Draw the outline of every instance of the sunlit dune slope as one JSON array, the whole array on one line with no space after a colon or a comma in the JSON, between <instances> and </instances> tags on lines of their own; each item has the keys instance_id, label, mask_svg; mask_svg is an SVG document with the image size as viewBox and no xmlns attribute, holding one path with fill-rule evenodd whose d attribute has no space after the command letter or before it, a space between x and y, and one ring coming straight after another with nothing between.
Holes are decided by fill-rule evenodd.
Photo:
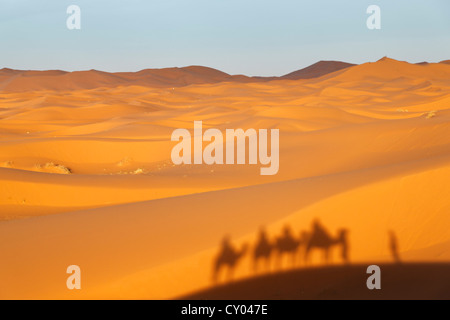
<instances>
[{"instance_id":1,"label":"sunlit dune slope","mask_svg":"<svg viewBox=\"0 0 450 320\"><path fill-rule=\"evenodd\" d=\"M338 228L347 227L350 232L350 261L376 261L389 259L387 232L391 229L396 230L402 256L407 259L407 252L450 242L450 236L446 230L449 222L447 201L449 168L447 159L438 159L432 163L406 163L402 166L391 166L322 177L295 180L263 185L146 202L8 222L1 224L1 251L8 264L1 265L1 275L10 275L2 280L11 294L66 296L64 286L59 289L59 282L63 275L58 273L58 269L75 262L89 271L90 279L81 295L89 297L102 296L112 297L163 298L211 285L212 260L218 249L217 245L225 234L231 234L236 244L254 242L259 226L266 225L271 237L279 235L283 226L290 225L296 234L309 229L314 218L319 218L333 236ZM450 257L450 248L446 247L433 256L423 254L422 259L444 261ZM251 276L248 255L236 272L236 277ZM333 253L331 260L338 264L337 252ZM319 263L321 255L315 255L313 264Z\"/></svg>"},{"instance_id":2,"label":"sunlit dune slope","mask_svg":"<svg viewBox=\"0 0 450 320\"><path fill-rule=\"evenodd\" d=\"M446 262L450 261L449 201L450 155L450 66L445 63L413 64L384 58L376 62L353 66L337 63L319 69L322 64L297 74L309 75L297 80L282 78L253 78L229 75L213 69L198 67L178 68L113 74L96 71L77 72L0 70L0 255L5 263L0 264L0 298L174 298L211 287L212 264L224 235L229 234L237 249L246 243L252 248L263 225L272 241L279 236L285 226L290 226L294 235L300 237L300 231L310 231L313 220L318 219L334 238L341 228L347 228L350 262L363 264L392 261L388 237L390 230L396 234L400 257L406 262ZM194 121L202 120L204 129L280 129L279 173L272 176L260 176L261 165L173 165L171 133L178 128L193 130ZM67 291L65 269L72 264L80 265L83 273L83 290ZM237 280L253 277L249 250L239 262L234 275ZM331 264L341 265L338 247L332 247ZM315 251L311 261L313 268L321 265L321 255ZM289 269L287 258L282 261L282 270Z\"/></svg>"}]
</instances>

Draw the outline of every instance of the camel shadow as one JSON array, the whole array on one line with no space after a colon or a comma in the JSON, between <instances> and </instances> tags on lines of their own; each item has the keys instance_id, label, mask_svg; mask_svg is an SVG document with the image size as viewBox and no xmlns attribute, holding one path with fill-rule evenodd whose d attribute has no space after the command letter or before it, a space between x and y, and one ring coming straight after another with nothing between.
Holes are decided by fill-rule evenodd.
<instances>
[{"instance_id":1,"label":"camel shadow","mask_svg":"<svg viewBox=\"0 0 450 320\"><path fill-rule=\"evenodd\" d=\"M259 271L259 265L262 261L265 271L270 271L271 256L274 248L268 237L268 236L264 228L261 228L259 233L257 242L253 250L253 272L256 273Z\"/></svg>"},{"instance_id":2,"label":"camel shadow","mask_svg":"<svg viewBox=\"0 0 450 320\"><path fill-rule=\"evenodd\" d=\"M334 246L340 247L340 254L341 258L344 263L349 263L349 250L348 235L349 231L343 228L338 230L336 237L333 237L330 233L321 223L317 218L312 225L312 229L311 233L304 233L305 240L304 259L305 263L308 264L310 259L311 253L314 250L318 250L322 251L323 255L323 260L326 265L330 262L330 251Z\"/></svg>"},{"instance_id":3,"label":"camel shadow","mask_svg":"<svg viewBox=\"0 0 450 320\"><path fill-rule=\"evenodd\" d=\"M295 267L297 254L299 247L301 243L300 239L296 239L294 235L290 226L286 225L283 229L282 234L276 238L274 245L274 249L276 253L275 264L277 269L282 269L282 262L284 255L290 258L291 267Z\"/></svg>"},{"instance_id":4,"label":"camel shadow","mask_svg":"<svg viewBox=\"0 0 450 320\"><path fill-rule=\"evenodd\" d=\"M243 257L247 250L247 244L242 245L240 250L236 249L231 243L229 236L225 236L222 241L221 248L214 262L213 269L213 282L217 283L219 280L220 273L223 268L227 271L226 278L227 282L232 280L233 273L239 261Z\"/></svg>"}]
</instances>

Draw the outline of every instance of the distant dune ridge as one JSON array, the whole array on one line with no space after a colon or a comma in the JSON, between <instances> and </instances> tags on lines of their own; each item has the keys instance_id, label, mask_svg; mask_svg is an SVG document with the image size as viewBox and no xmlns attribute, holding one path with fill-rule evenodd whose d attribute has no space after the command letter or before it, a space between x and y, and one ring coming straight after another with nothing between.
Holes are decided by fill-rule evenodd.
<instances>
[{"instance_id":1,"label":"distant dune ridge","mask_svg":"<svg viewBox=\"0 0 450 320\"><path fill-rule=\"evenodd\" d=\"M348 68L356 65L348 63L336 61L320 61L310 66L305 68L288 74L281 78L293 80L302 79L310 79L315 78L337 71Z\"/></svg>"},{"instance_id":2,"label":"distant dune ridge","mask_svg":"<svg viewBox=\"0 0 450 320\"><path fill-rule=\"evenodd\" d=\"M93 70L85 71L67 72L58 70L44 71L30 71L14 70L6 68L0 70L0 90L18 92L33 90L59 90L90 89L98 87L112 87L122 85L133 85L155 87L179 87L194 84L203 84L225 82L257 82L269 81L279 79L289 79L291 80L316 78L329 73L353 66L353 64L335 61L322 61L305 68L291 73L281 77L250 77L242 75L230 75L215 69L199 66L192 66L180 68L147 69L136 72L124 72L110 73Z\"/></svg>"},{"instance_id":3,"label":"distant dune ridge","mask_svg":"<svg viewBox=\"0 0 450 320\"><path fill-rule=\"evenodd\" d=\"M7 68L0 69L0 91L11 92L23 92L32 90L64 90L91 89L101 87L111 87L132 85L161 88L170 87L180 87L195 84L210 84L224 82L263 82L286 79L290 80L313 79L341 70L356 66L355 64L337 61L320 61L307 67L290 73L280 77L250 77L243 75L230 75L224 72L211 68L199 66L193 66L178 68L146 69L136 72L123 72L111 73L94 70L69 72L58 70L40 71L15 70ZM421 62L416 65L426 66L429 62ZM446 60L439 63L450 64L450 60Z\"/></svg>"},{"instance_id":4,"label":"distant dune ridge","mask_svg":"<svg viewBox=\"0 0 450 320\"><path fill-rule=\"evenodd\" d=\"M355 296L365 289L360 272L368 264L379 263L388 266L398 261L409 266L393 265L383 295L387 297L416 297L395 280L405 269L404 284L411 273L417 278L426 270L438 270L443 276L450 260L450 124L450 65L448 61L414 64L385 57L377 61L358 65L326 60L282 77L251 77L227 74L207 67L148 69L137 72L108 73L94 70L77 72L0 70L0 261L0 298L174 298L182 296L222 296L242 289L249 298L254 288L266 288L280 279L292 285L279 292L265 292L264 297L279 298L305 297L324 298ZM259 166L239 165L174 165L171 160L171 133L178 128L193 130L193 121L202 121L203 129L280 129L279 173L271 177L259 175ZM290 259L271 260L270 275L252 270L252 253L262 226L271 242L280 237L288 225L295 240L312 228L317 218L336 240L339 230L347 230L349 266L342 268L338 245L330 250L330 269L313 269L322 265L321 254L314 250L307 273L299 252L297 259L299 269L290 274ZM237 285L212 288L213 263L227 234L233 247L249 249L238 260L233 275ZM434 275L417 282L432 298L448 297L450 287ZM73 264L80 265L82 273L82 291L66 290L66 267ZM316 272L329 274L320 282L300 283ZM350 275L354 291L345 296L344 279L338 274ZM225 277L221 274L218 283L223 284ZM326 279L334 282L329 289ZM296 289L311 290L304 294Z\"/></svg>"}]
</instances>

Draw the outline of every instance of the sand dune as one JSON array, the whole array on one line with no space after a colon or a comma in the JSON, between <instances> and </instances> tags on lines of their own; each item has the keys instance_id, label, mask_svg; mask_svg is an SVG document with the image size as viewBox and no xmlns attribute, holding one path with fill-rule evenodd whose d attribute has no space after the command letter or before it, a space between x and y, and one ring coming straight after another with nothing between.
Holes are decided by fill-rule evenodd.
<instances>
[{"instance_id":1,"label":"sand dune","mask_svg":"<svg viewBox=\"0 0 450 320\"><path fill-rule=\"evenodd\" d=\"M0 70L0 255L5 263L0 264L0 298L173 298L212 288L211 275L213 261L223 236L229 234L237 248L246 243L254 245L260 227L264 225L271 240L279 236L284 226L289 225L297 236L303 230L310 230L312 221L318 217L334 237L340 228L349 229L350 261L362 265L392 261L387 231L393 230L398 238L400 255L405 262L438 263L450 261L449 209L450 145L450 65L444 63L413 64L384 58L376 62L357 65L335 62L322 62L281 78L255 78L231 75L205 67L174 68L126 73L107 73L93 70L80 72ZM174 143L169 140L175 128L192 129L195 120L202 120L204 128L233 129L280 129L280 170L276 176L260 176L259 165L173 165L170 156ZM65 286L67 265L78 264L83 272L83 290L70 292ZM238 264L234 277L239 280L252 278L250 255L246 254ZM332 265L340 266L338 251L332 250ZM320 255L313 254L312 267L320 266ZM389 297L398 297L398 288L385 294ZM282 263L282 272L288 270L287 260ZM283 298L295 297L288 292Z\"/></svg>"},{"instance_id":2,"label":"sand dune","mask_svg":"<svg viewBox=\"0 0 450 320\"><path fill-rule=\"evenodd\" d=\"M253 278L248 280L224 286L182 297L182 299L215 300L231 300L236 299L241 300L277 300L281 299L298 300L345 300L349 299L354 300L403 300L407 299L418 300L450 300L450 291L445 283L449 281L450 264L416 264L400 265L380 265L385 274L382 290L368 290L360 284L366 282L366 265L359 265L348 267L329 267L321 269L312 269L293 271L272 275ZM414 284L424 290L411 290L411 279L414 279Z\"/></svg>"},{"instance_id":3,"label":"sand dune","mask_svg":"<svg viewBox=\"0 0 450 320\"><path fill-rule=\"evenodd\" d=\"M42 71L16 70L5 68L0 70L0 91L11 92L20 92L46 90L69 90L92 89L101 87L112 88L120 86L140 86L154 88L162 88L181 87L196 84L208 84L226 82L246 83L251 82L264 82L282 79L294 80L315 78L355 65L336 61L321 61L315 64L281 77L249 77L242 75L231 75L215 69L201 66L192 66L180 68L146 69L136 72L125 72L109 73L96 70L68 72L59 70Z\"/></svg>"},{"instance_id":4,"label":"sand dune","mask_svg":"<svg viewBox=\"0 0 450 320\"><path fill-rule=\"evenodd\" d=\"M275 78L256 77L252 78L241 75L237 75L233 76L217 70L210 68L198 66L191 66L182 68L148 69L142 70L138 72L127 72L109 73L95 70L68 72L59 70L49 71L26 71L6 69L0 69L0 90L8 92L21 92L41 90L69 90L92 89L101 87L110 88L114 88L120 86L131 86L131 85L155 88L164 88L181 87L186 85L216 83L229 81L238 82L248 82L267 81Z\"/></svg>"},{"instance_id":5,"label":"sand dune","mask_svg":"<svg viewBox=\"0 0 450 320\"><path fill-rule=\"evenodd\" d=\"M282 77L283 78L292 80L316 78L333 72L348 68L355 65L355 64L346 63L338 61L320 61L310 66L305 68L288 74Z\"/></svg>"},{"instance_id":6,"label":"sand dune","mask_svg":"<svg viewBox=\"0 0 450 320\"><path fill-rule=\"evenodd\" d=\"M372 86L378 83L383 83L386 85L404 85L407 79L414 81L423 81L432 79L434 84L442 82L446 83L450 67L445 64L440 64L432 63L424 65L420 65L410 64L403 61L399 61L385 57L374 63L366 63L345 69L338 76L332 76L329 81L332 82L346 82L344 83L358 82L358 86L363 88L366 84ZM384 82L389 81L389 83Z\"/></svg>"}]
</instances>

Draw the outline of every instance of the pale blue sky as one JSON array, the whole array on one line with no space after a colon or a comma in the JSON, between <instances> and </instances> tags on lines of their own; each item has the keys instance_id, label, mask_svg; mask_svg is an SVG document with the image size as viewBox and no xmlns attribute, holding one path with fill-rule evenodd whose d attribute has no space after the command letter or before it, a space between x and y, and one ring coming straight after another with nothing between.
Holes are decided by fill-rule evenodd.
<instances>
[{"instance_id":1,"label":"pale blue sky","mask_svg":"<svg viewBox=\"0 0 450 320\"><path fill-rule=\"evenodd\" d=\"M450 0L444 0L256 0L0 0L0 66L18 69L47 69L80 70L95 69L107 71L135 71L147 68L179 67L191 65L204 65L234 74L261 75L281 75L301 68L320 60L338 60L356 63L374 61L386 55L396 59L418 62L426 60L433 62L450 59ZM380 5L382 12L382 30L368 30L366 26L366 8L372 4ZM81 7L82 30L68 30L66 26L66 8L73 3Z\"/></svg>"}]
</instances>

